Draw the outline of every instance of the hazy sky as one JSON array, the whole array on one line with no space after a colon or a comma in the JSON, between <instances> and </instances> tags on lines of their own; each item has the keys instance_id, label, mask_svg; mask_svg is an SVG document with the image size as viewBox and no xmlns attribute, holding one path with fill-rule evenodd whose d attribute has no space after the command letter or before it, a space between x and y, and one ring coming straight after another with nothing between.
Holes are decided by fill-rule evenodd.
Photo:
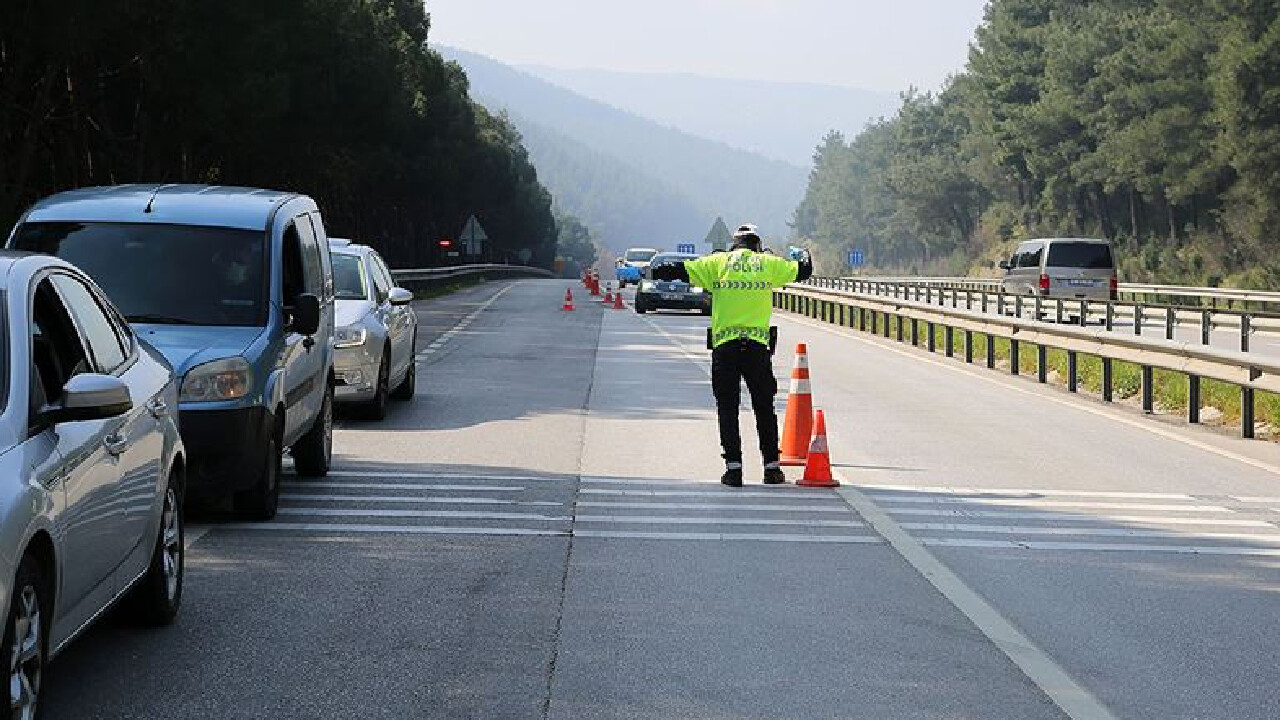
<instances>
[{"instance_id":1,"label":"hazy sky","mask_svg":"<svg viewBox=\"0 0 1280 720\"><path fill-rule=\"evenodd\" d=\"M964 65L973 32L982 19L984 0L425 0L432 17L432 41L484 54L508 63L636 71L676 71L715 76L788 81L807 81L893 91L912 85L931 90Z\"/></svg>"}]
</instances>

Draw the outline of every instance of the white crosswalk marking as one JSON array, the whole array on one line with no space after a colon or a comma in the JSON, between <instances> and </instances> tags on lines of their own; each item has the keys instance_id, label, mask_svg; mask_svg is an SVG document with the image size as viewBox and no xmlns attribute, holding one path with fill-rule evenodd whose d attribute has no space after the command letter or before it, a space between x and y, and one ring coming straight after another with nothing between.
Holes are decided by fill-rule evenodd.
<instances>
[{"instance_id":1,"label":"white crosswalk marking","mask_svg":"<svg viewBox=\"0 0 1280 720\"><path fill-rule=\"evenodd\" d=\"M1110 491L1023 489L1013 490L893 485L858 486L885 512L900 518L900 527L926 546L955 549L1081 552L1121 552L1194 555L1280 556L1280 510L1263 507L1240 509L1199 502L1191 495L1156 493L1118 493ZM1265 504L1275 499L1233 497L1235 502ZM946 518L938 521L913 520L913 518Z\"/></svg>"}]
</instances>

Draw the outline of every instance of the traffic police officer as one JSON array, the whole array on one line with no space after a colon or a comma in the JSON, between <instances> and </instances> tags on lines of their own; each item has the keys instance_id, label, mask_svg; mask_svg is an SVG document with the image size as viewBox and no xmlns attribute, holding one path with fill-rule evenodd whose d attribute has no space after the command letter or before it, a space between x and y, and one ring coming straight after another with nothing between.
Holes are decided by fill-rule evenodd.
<instances>
[{"instance_id":1,"label":"traffic police officer","mask_svg":"<svg viewBox=\"0 0 1280 720\"><path fill-rule=\"evenodd\" d=\"M666 281L678 280L690 283L712 293L712 321L710 339L712 350L712 386L717 406L720 436L726 468L721 483L740 488L743 479L742 446L738 420L741 382L745 380L752 402L762 455L765 465L764 480L765 484L781 484L786 480L779 464L779 436L774 401L777 390L772 364L771 320L774 288L808 279L812 274L812 263L808 251L793 248L788 259L763 252L759 231L753 224L739 226L731 250L690 261L668 264L652 269L653 278Z\"/></svg>"}]
</instances>

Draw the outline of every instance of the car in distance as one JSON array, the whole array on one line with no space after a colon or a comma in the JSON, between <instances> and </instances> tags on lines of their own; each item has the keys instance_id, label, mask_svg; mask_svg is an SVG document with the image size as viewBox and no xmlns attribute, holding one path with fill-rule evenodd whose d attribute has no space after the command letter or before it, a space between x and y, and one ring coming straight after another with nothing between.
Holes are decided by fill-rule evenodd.
<instances>
[{"instance_id":1,"label":"car in distance","mask_svg":"<svg viewBox=\"0 0 1280 720\"><path fill-rule=\"evenodd\" d=\"M617 258L615 274L620 288L625 287L628 283L638 285L643 278L645 269L649 266L651 259L660 252L651 248L629 248L621 257Z\"/></svg>"},{"instance_id":2,"label":"car in distance","mask_svg":"<svg viewBox=\"0 0 1280 720\"><path fill-rule=\"evenodd\" d=\"M268 520L277 513L282 449L289 448L300 476L325 476L330 465L332 420L333 292L328 241L318 208L310 198L294 193L244 188L185 185L132 185L68 191L39 201L18 221L7 246L56 255L82 268L107 293L143 339L163 353L180 377L179 422L189 459L187 476L189 500L232 505L241 516Z\"/></svg>"},{"instance_id":3,"label":"car in distance","mask_svg":"<svg viewBox=\"0 0 1280 720\"><path fill-rule=\"evenodd\" d=\"M633 304L637 313L643 314L650 311L664 309L698 310L704 315L710 315L712 308L712 295L701 288L681 281L660 281L652 279L652 269L667 264L698 259L698 255L675 253L660 253L653 257L645 279L639 284Z\"/></svg>"},{"instance_id":4,"label":"car in distance","mask_svg":"<svg viewBox=\"0 0 1280 720\"><path fill-rule=\"evenodd\" d=\"M1001 287L1005 293L1054 299L1116 300L1118 293L1118 283L1112 247L1110 241L1095 239L1059 238L1030 240L1020 244L1009 260L1001 262L999 266L1005 273Z\"/></svg>"},{"instance_id":5,"label":"car in distance","mask_svg":"<svg viewBox=\"0 0 1280 720\"><path fill-rule=\"evenodd\" d=\"M141 340L88 277L66 262L42 255L0 251L0 282L6 371L0 375L0 479L0 595L5 603L3 646L10 664L10 717L35 718L40 709L46 664L117 600L144 624L167 624L175 618L182 600L184 564L183 526L184 452L177 425L178 386L171 368L162 355Z\"/></svg>"},{"instance_id":6,"label":"car in distance","mask_svg":"<svg viewBox=\"0 0 1280 720\"><path fill-rule=\"evenodd\" d=\"M418 317L410 305L414 297L411 292L395 285L388 267L379 254L370 247L341 239L331 239L335 300L335 345L334 366L336 402L355 404L365 418L376 421L385 418L389 399L407 400L414 396L416 384L415 349Z\"/></svg>"}]
</instances>

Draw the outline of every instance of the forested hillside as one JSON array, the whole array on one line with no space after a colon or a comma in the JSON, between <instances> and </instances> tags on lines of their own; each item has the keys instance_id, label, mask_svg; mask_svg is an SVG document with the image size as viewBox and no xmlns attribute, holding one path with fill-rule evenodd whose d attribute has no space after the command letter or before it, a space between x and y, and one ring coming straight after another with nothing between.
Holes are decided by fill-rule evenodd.
<instances>
[{"instance_id":1,"label":"forested hillside","mask_svg":"<svg viewBox=\"0 0 1280 720\"><path fill-rule=\"evenodd\" d=\"M772 160L664 126L582 96L485 57L453 49L443 49L446 56L460 61L471 78L476 96L496 111L506 109L515 116L550 128L601 155L612 158L648 177L674 189L696 209L702 220L673 238L650 233L645 242L668 247L681 240L701 240L715 217L722 215L734 222L754 220L770 235L783 236L788 232L787 222L804 193L805 171L797 166ZM665 221L660 215L648 219L655 227ZM600 234L594 218L582 217ZM562 191L560 201L568 205L573 201ZM606 186L594 191L605 193L614 191Z\"/></svg>"},{"instance_id":2,"label":"forested hillside","mask_svg":"<svg viewBox=\"0 0 1280 720\"><path fill-rule=\"evenodd\" d=\"M456 234L471 213L480 217L497 251L529 249L538 265L554 260L556 231L549 193L541 186L513 125L471 101L464 72L427 47L429 19L419 0L218 0L141 0L134 2L7 0L0 4L0 227L8 228L25 207L42 195L77 186L131 182L207 182L271 187L307 192L320 201L332 233L370 241L381 247L395 266L433 261L435 239Z\"/></svg>"},{"instance_id":3,"label":"forested hillside","mask_svg":"<svg viewBox=\"0 0 1280 720\"><path fill-rule=\"evenodd\" d=\"M898 114L851 139L832 133L818 149L807 195L794 216L796 233L831 251L825 254L832 266L845 248L862 247L876 266L901 271L956 272L978 267L1006 253L1013 240L1030 236L1070 234L1115 238L1125 279L1274 286L1280 278L1277 233L1280 222L1280 4L1270 0L1105 0L1085 3L1056 0L992 0L965 69L936 94L908 93Z\"/></svg>"}]
</instances>

